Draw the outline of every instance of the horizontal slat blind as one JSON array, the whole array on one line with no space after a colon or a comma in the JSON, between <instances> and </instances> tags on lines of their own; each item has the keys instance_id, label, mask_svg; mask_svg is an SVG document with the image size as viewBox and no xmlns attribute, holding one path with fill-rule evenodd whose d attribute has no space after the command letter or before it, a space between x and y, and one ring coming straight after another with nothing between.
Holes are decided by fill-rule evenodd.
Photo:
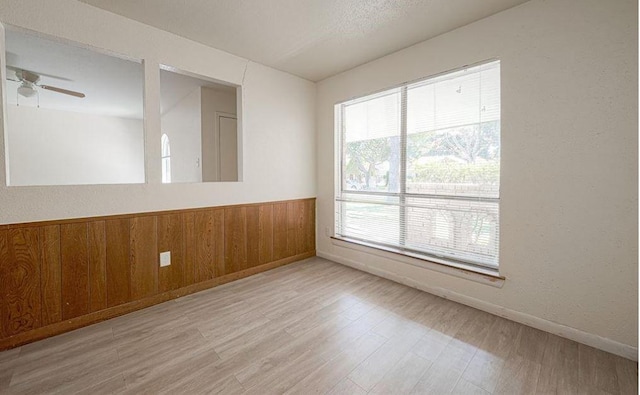
<instances>
[{"instance_id":1,"label":"horizontal slat blind","mask_svg":"<svg viewBox=\"0 0 640 395\"><path fill-rule=\"evenodd\" d=\"M458 262L463 262L493 268L498 267L499 231L500 118L500 63L495 61L445 74L336 105L339 148L339 181L336 199L336 235L365 242Z\"/></svg>"}]
</instances>

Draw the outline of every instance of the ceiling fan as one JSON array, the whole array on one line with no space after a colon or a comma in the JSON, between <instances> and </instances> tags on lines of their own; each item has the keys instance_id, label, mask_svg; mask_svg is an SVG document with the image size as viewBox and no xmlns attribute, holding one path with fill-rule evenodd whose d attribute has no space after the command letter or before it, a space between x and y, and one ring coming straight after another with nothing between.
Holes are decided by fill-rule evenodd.
<instances>
[{"instance_id":1,"label":"ceiling fan","mask_svg":"<svg viewBox=\"0 0 640 395\"><path fill-rule=\"evenodd\" d=\"M86 94L69 90L47 85L38 84L41 75L45 75L22 69L11 66L7 66L7 69L11 70L14 72L17 79L12 79L8 78L9 80L22 83L17 89L18 94L24 97L33 97L37 92L36 87L55 92L80 98L84 98ZM58 78L53 76L49 77Z\"/></svg>"}]
</instances>

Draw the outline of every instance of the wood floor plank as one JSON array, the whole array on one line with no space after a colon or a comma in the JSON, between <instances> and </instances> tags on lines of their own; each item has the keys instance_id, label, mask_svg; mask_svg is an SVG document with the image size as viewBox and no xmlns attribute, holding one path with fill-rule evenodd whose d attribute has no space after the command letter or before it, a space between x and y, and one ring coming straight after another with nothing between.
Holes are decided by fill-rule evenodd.
<instances>
[{"instance_id":1,"label":"wood floor plank","mask_svg":"<svg viewBox=\"0 0 640 395\"><path fill-rule=\"evenodd\" d=\"M154 306L71 332L0 353L0 393L104 393L131 394L146 393L363 394L369 393L538 394L637 394L637 363L552 335L319 258L308 260ZM158 245L154 255L166 246L182 246L171 239L174 227L184 230L185 216L157 220ZM123 234L127 258L131 236L114 224L105 223L105 240ZM37 229L36 248L44 262L44 229ZM7 243L8 229L0 231L0 254L10 255ZM55 257L57 229L50 228L48 253ZM89 235L84 241L90 245L91 229L84 228ZM109 277L109 253L107 249L106 266ZM73 229L65 236L73 240Z\"/></svg>"},{"instance_id":2,"label":"wood floor plank","mask_svg":"<svg viewBox=\"0 0 640 395\"><path fill-rule=\"evenodd\" d=\"M494 394L503 394L507 395L520 394L531 394L535 393L540 371L541 365L528 358L524 358L514 354L505 363L496 387Z\"/></svg>"},{"instance_id":3,"label":"wood floor plank","mask_svg":"<svg viewBox=\"0 0 640 395\"><path fill-rule=\"evenodd\" d=\"M17 359L21 351L21 347L17 347L17 348L5 351L0 353L0 394L8 393L8 388L14 372L17 363Z\"/></svg>"},{"instance_id":4,"label":"wood floor plank","mask_svg":"<svg viewBox=\"0 0 640 395\"><path fill-rule=\"evenodd\" d=\"M300 356L280 365L264 378L254 383L245 394L263 395L261 394L283 394L301 380L327 362L315 355L314 350L308 350Z\"/></svg>"},{"instance_id":5,"label":"wood floor plank","mask_svg":"<svg viewBox=\"0 0 640 395\"><path fill-rule=\"evenodd\" d=\"M609 393L614 394L619 393L619 387L615 359L613 355L586 345L579 344L578 349L579 362L578 379L581 392L587 392L592 388L596 388Z\"/></svg>"},{"instance_id":6,"label":"wood floor plank","mask_svg":"<svg viewBox=\"0 0 640 395\"><path fill-rule=\"evenodd\" d=\"M327 395L365 395L368 393L348 378L345 378L339 382Z\"/></svg>"},{"instance_id":7,"label":"wood floor plank","mask_svg":"<svg viewBox=\"0 0 640 395\"><path fill-rule=\"evenodd\" d=\"M548 333L539 330L525 325L523 325L518 337L514 350L514 354L532 361L536 363L541 363L545 351L548 338Z\"/></svg>"},{"instance_id":8,"label":"wood floor plank","mask_svg":"<svg viewBox=\"0 0 640 395\"><path fill-rule=\"evenodd\" d=\"M350 373L349 377L352 381L365 390L369 391L381 380L383 376L395 366L411 350L424 334L424 329L416 326L407 326L405 330L401 330L377 350Z\"/></svg>"},{"instance_id":9,"label":"wood floor plank","mask_svg":"<svg viewBox=\"0 0 640 395\"><path fill-rule=\"evenodd\" d=\"M303 336L295 339L286 346L250 364L247 368L243 369L235 374L242 385L249 388L264 380L265 377L270 376L273 371L286 365L306 352L315 344L320 342L324 338L328 337L348 325L351 321L339 315L329 318L319 326L308 332Z\"/></svg>"},{"instance_id":10,"label":"wood floor plank","mask_svg":"<svg viewBox=\"0 0 640 395\"><path fill-rule=\"evenodd\" d=\"M615 359L616 371L620 393L624 395L629 394L634 394L638 392L638 364L630 360L620 357L614 357Z\"/></svg>"},{"instance_id":11,"label":"wood floor plank","mask_svg":"<svg viewBox=\"0 0 640 395\"><path fill-rule=\"evenodd\" d=\"M460 379L450 394L461 395L489 395L490 393L478 387L463 379Z\"/></svg>"},{"instance_id":12,"label":"wood floor plank","mask_svg":"<svg viewBox=\"0 0 640 395\"><path fill-rule=\"evenodd\" d=\"M360 364L385 343L386 339L373 333L369 333L359 339L346 348L332 359L300 381L296 385L285 393L290 394L326 393L331 390L339 382L346 378L352 370Z\"/></svg>"},{"instance_id":13,"label":"wood floor plank","mask_svg":"<svg viewBox=\"0 0 640 395\"><path fill-rule=\"evenodd\" d=\"M96 395L105 394L105 395L112 394L121 393L126 390L126 385L124 377L121 373L115 376L84 389L80 390L76 394Z\"/></svg>"},{"instance_id":14,"label":"wood floor plank","mask_svg":"<svg viewBox=\"0 0 640 395\"><path fill-rule=\"evenodd\" d=\"M480 346L463 374L463 378L473 384L491 393L495 390L506 360L510 356L515 344L518 334L521 329L521 325L502 318L497 317L491 327L487 336Z\"/></svg>"},{"instance_id":15,"label":"wood floor plank","mask_svg":"<svg viewBox=\"0 0 640 395\"><path fill-rule=\"evenodd\" d=\"M545 348L541 364L541 368L536 388L536 392L540 394L548 394L552 393L567 394L579 394L578 375L578 343L560 337L555 335L548 334Z\"/></svg>"},{"instance_id":16,"label":"wood floor plank","mask_svg":"<svg viewBox=\"0 0 640 395\"><path fill-rule=\"evenodd\" d=\"M449 343L427 370L422 377L414 387L411 393L416 394L435 393L450 393L454 388L474 355L475 350L472 350L467 347L461 347L454 343Z\"/></svg>"},{"instance_id":17,"label":"wood floor plank","mask_svg":"<svg viewBox=\"0 0 640 395\"><path fill-rule=\"evenodd\" d=\"M409 351L405 356L393 369L386 373L378 383L372 389L368 394L405 394L410 392L430 366L431 362Z\"/></svg>"}]
</instances>

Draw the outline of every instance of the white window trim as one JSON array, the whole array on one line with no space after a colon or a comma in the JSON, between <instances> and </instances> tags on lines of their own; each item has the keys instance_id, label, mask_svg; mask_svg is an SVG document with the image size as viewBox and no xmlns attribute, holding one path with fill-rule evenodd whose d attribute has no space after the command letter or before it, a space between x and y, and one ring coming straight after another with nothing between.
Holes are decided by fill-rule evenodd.
<instances>
[{"instance_id":1,"label":"white window trim","mask_svg":"<svg viewBox=\"0 0 640 395\"><path fill-rule=\"evenodd\" d=\"M340 107L341 111L340 116L334 116L334 195L332 199L332 204L334 215L334 224L331 234L331 241L333 245L356 250L403 262L416 266L434 270L445 273L454 274L460 271L484 278L490 278L488 284L501 288L505 278L499 274L499 266L492 267L457 261L449 258L441 258L425 253L410 251L400 248L382 246L373 242L349 238L336 234L336 227L337 206L342 190L342 154L344 133L342 129L342 124L344 116L344 103L351 104L366 100L371 96L396 89L405 91L401 100L406 100L406 87L419 82L444 76L464 69L498 61L498 58L492 58L429 76L406 82L369 93L367 93L334 103L334 108ZM403 157L401 161L402 170L401 179L406 173L405 152L401 152ZM406 136L406 116L402 116L402 133ZM501 198L497 198L498 206L499 211ZM486 198L491 201L495 198ZM406 103L402 108L406 109Z\"/></svg>"},{"instance_id":2,"label":"white window trim","mask_svg":"<svg viewBox=\"0 0 640 395\"><path fill-rule=\"evenodd\" d=\"M376 256L409 265L445 274L498 288L502 288L506 279L504 276L499 275L497 271L482 268L463 265L461 264L443 263L417 256L408 255L406 253L383 249L377 246L336 237L331 237L331 244L337 247L343 248Z\"/></svg>"}]
</instances>

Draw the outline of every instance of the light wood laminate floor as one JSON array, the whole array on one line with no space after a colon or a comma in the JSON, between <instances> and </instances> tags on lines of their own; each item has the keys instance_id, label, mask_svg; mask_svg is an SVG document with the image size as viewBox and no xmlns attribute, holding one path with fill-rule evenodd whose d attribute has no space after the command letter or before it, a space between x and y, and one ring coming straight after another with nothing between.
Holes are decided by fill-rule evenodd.
<instances>
[{"instance_id":1,"label":"light wood laminate floor","mask_svg":"<svg viewBox=\"0 0 640 395\"><path fill-rule=\"evenodd\" d=\"M113 393L137 394L143 393L360 394L422 393L427 394L471 394L566 393L637 394L637 363L362 272L318 258L313 258L65 334L0 353L0 394L83 393L90 394Z\"/></svg>"}]
</instances>

